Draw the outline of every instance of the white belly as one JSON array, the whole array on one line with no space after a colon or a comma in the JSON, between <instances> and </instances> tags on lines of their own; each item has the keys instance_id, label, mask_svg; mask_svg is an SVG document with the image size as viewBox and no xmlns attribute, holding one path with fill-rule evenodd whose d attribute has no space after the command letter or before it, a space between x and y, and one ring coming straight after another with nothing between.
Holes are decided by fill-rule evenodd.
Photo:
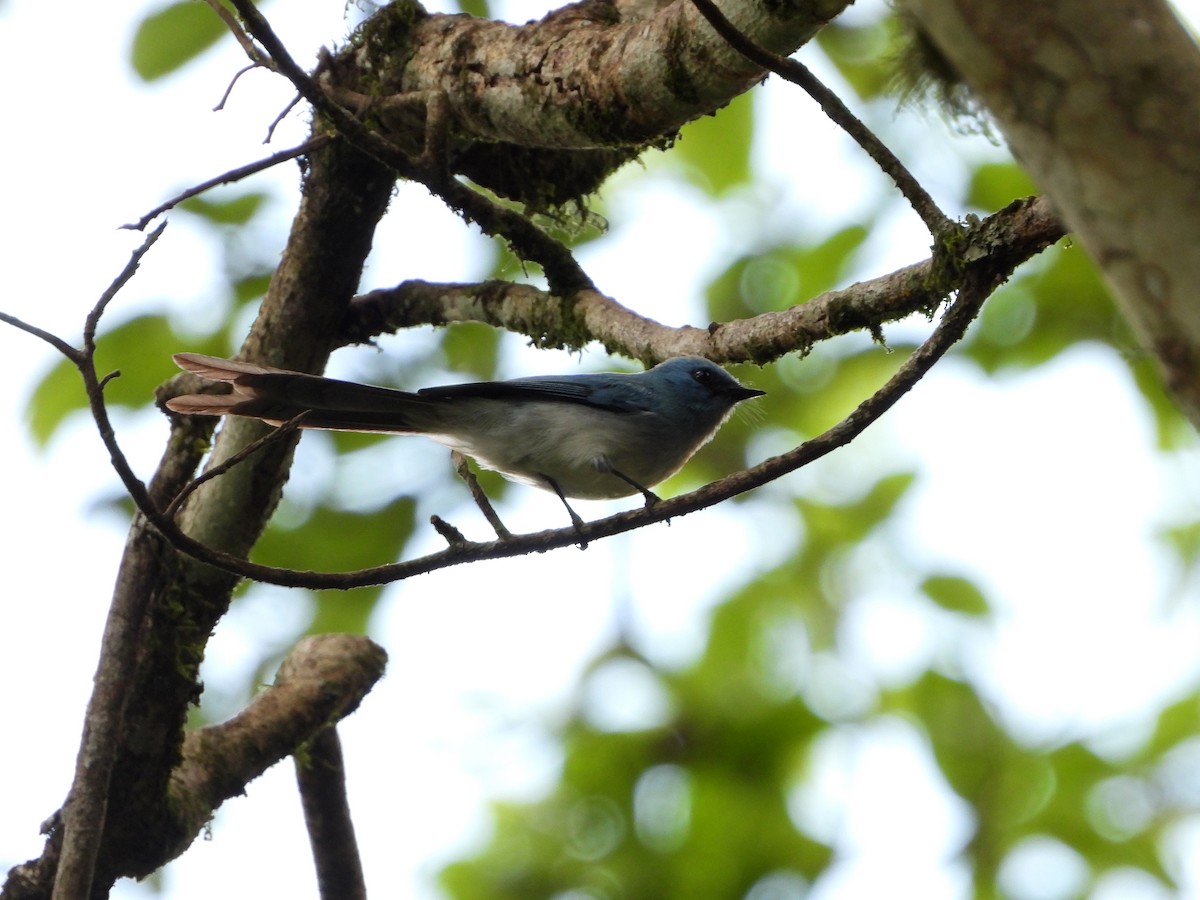
<instances>
[{"instance_id":1,"label":"white belly","mask_svg":"<svg viewBox=\"0 0 1200 900\"><path fill-rule=\"evenodd\" d=\"M708 440L724 419L716 421L700 440L680 440L678 430L669 426L661 417L649 412L611 412L573 403L513 402L498 403L484 400L465 403L456 418L469 423L470 434L426 434L432 439L474 458L482 466L499 472L514 480L551 490L548 478L554 481L566 496L584 499L607 499L635 495L639 489L611 473L614 469L646 489L675 473L699 446Z\"/></svg>"}]
</instances>

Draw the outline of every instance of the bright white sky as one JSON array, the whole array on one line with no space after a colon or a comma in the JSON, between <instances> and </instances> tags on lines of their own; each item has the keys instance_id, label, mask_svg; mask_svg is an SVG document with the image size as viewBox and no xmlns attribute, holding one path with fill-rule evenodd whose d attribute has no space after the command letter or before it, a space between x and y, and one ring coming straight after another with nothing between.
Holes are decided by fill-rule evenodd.
<instances>
[{"instance_id":1,"label":"bright white sky","mask_svg":"<svg viewBox=\"0 0 1200 900\"><path fill-rule=\"evenodd\" d=\"M1200 608L1181 599L1170 561L1148 538L1165 522L1200 515L1200 468L1194 451L1166 461L1154 452L1152 428L1121 364L1109 352L1081 349L1032 374L987 381L964 366L945 365L858 444L789 480L786 486L819 495L851 495L875 473L921 465L925 474L905 519L909 558L977 576L1003 612L995 627L968 634L931 625L899 592L867 579L845 634L860 671L824 667L817 675L844 691L870 676L901 680L930 658L965 660L1018 731L1036 740L1112 728L1114 746L1140 735L1147 706L1196 674ZM582 661L610 641L622 611L651 656L666 663L687 661L704 636L706 611L753 566L769 565L756 550L776 540L780 523L712 510L589 548L436 573L393 591L376 623L376 637L392 655L387 678L342 729L369 887L379 896L437 897L431 878L440 864L486 836L485 798L498 795L530 797L553 780L556 758L539 729L564 715ZM4 231L0 308L73 340L87 311L141 238L115 229L179 189L264 154L263 129L290 95L266 73L244 78L224 113L209 112L242 59L231 43L182 75L146 89L126 69L132 28L148 4L76 4L49 45L45 3L0 0L0 75L7 86L8 137L0 146ZM90 510L116 483L89 421L76 422L45 453L33 449L21 421L29 390L55 358L46 346L7 328L0 338L12 385L0 410L10 436L1 477L8 515L0 519L8 585L0 634L0 685L11 736L0 753L0 868L38 854L37 824L59 806L68 786L109 594L124 537L119 524ZM970 832L963 809L949 796L930 809L931 771L919 739L899 721L835 734L812 826L839 844L843 861L813 896L828 900L891 895L896 884L930 900L966 896L965 873L945 864ZM711 272L693 268L754 229L762 207L740 200L712 218L705 197L666 181L648 193L617 192L612 218L627 225L588 249L584 263L604 290L666 322L695 321L697 288ZM165 873L166 897L193 900L236 888L242 896L314 896L314 882L290 766L279 766L223 809L211 832ZM780 198L773 215L799 223L851 218L878 199L846 144L795 92L773 86L760 96L766 126L757 149ZM366 285L476 277L482 240L419 191L404 190L395 207L420 212L389 223L379 238ZM114 320L161 296L199 316L215 282L215 248L180 215L112 310ZM298 619L295 594L264 590L229 616L211 646L207 682L234 690L263 643L275 647ZM268 13L296 56L344 34L343 5L271 4ZM150 475L167 429L157 415L116 417L123 443L142 475ZM503 512L512 528L537 529L562 515L553 496L514 489ZM921 258L928 240L906 231L872 247L872 274ZM916 171L935 192L951 192L961 175L932 135ZM513 350L511 371L570 371L575 359ZM827 172L825 192L796 182L787 149L803 134L807 169ZM1030 854L1041 887L1073 886L1071 866ZM1183 857L1179 876L1200 897L1200 870ZM602 690L588 708L603 722L617 715ZM274 147L300 141L303 126L293 117ZM1158 896L1119 883L1105 897ZM1196 851L1200 832L1181 828L1178 844ZM911 828L914 803L929 809L926 828ZM291 168L257 181L292 187ZM530 4L507 15L518 22L544 11ZM388 248L418 240L420 251L389 256ZM114 897L145 897L145 889L125 883ZM651 698L625 715L654 717ZM290 209L272 210L282 236ZM407 440L395 452L425 453ZM937 131L919 120L900 127Z\"/></svg>"}]
</instances>

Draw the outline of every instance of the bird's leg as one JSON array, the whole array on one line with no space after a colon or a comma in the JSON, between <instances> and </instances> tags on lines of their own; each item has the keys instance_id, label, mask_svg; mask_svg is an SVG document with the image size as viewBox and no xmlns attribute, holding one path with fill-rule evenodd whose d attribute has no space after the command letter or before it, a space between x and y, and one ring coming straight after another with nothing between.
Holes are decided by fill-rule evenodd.
<instances>
[{"instance_id":1,"label":"bird's leg","mask_svg":"<svg viewBox=\"0 0 1200 900\"><path fill-rule=\"evenodd\" d=\"M474 474L470 469L465 455L456 450L451 450L451 459L457 474L467 485L473 499L499 538L503 540L511 538L511 533L501 521Z\"/></svg>"},{"instance_id":2,"label":"bird's leg","mask_svg":"<svg viewBox=\"0 0 1200 900\"><path fill-rule=\"evenodd\" d=\"M541 476L556 494L566 509L576 530L581 531L585 523L569 504L563 492L560 487L554 479L542 473ZM586 547L586 542L580 546Z\"/></svg>"},{"instance_id":3,"label":"bird's leg","mask_svg":"<svg viewBox=\"0 0 1200 900\"><path fill-rule=\"evenodd\" d=\"M605 459L597 460L595 464L597 468L614 476L623 481L641 493L645 499L645 504L647 508L661 501L661 498L639 483L613 467Z\"/></svg>"}]
</instances>

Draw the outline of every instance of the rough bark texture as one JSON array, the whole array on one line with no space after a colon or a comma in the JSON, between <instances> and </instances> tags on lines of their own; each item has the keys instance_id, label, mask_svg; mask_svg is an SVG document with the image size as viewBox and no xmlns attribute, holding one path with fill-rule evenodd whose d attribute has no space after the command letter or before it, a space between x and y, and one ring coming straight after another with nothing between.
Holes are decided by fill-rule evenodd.
<instances>
[{"instance_id":1,"label":"rough bark texture","mask_svg":"<svg viewBox=\"0 0 1200 900\"><path fill-rule=\"evenodd\" d=\"M788 309L766 312L752 318L718 323L707 328L665 326L593 290L580 291L573 305L532 286L497 281L474 284L438 284L415 280L355 297L338 334L340 343L362 343L403 328L459 322L480 322L529 336L542 345L562 346L549 336L579 333L651 366L672 355L701 355L725 364L774 359L789 352L803 351L820 341L934 309L960 282L939 280L933 260L926 260L874 279L814 297ZM981 250L975 261L983 266L1009 270L1059 239L1064 234L1060 220L1044 197L1016 202L983 222L972 238Z\"/></svg>"},{"instance_id":2,"label":"rough bark texture","mask_svg":"<svg viewBox=\"0 0 1200 900\"><path fill-rule=\"evenodd\" d=\"M605 0L583 0L522 26L461 15L429 15L409 2L393 4L368 22L350 46L330 60L324 82L342 104L376 117L386 135L408 153L419 152L425 139L426 105L433 94L444 98L448 121L447 164L451 169L504 196L543 210L580 199L595 191L610 173L649 146L668 145L682 125L722 106L763 78L763 71L746 60L713 31L690 2L676 2L645 11L644 19ZM752 2L730 4L730 17L751 38L783 54L793 52L847 5L847 0L810 0L780 5Z\"/></svg>"},{"instance_id":3,"label":"rough bark texture","mask_svg":"<svg viewBox=\"0 0 1200 900\"><path fill-rule=\"evenodd\" d=\"M1014 152L1061 212L1068 226L1099 265L1146 349L1156 357L1170 390L1193 423L1200 427L1200 255L1195 242L1200 230L1200 53L1191 37L1162 0L1062 0L1050 4L1040 0L904 0L929 35L992 112Z\"/></svg>"}]
</instances>

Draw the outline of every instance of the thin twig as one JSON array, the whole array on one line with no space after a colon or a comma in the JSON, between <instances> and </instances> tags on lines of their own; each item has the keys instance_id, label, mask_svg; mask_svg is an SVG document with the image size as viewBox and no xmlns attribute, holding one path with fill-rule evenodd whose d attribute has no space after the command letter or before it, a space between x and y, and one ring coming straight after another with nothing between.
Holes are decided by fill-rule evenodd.
<instances>
[{"instance_id":1,"label":"thin twig","mask_svg":"<svg viewBox=\"0 0 1200 900\"><path fill-rule=\"evenodd\" d=\"M298 94L292 98L279 114L273 119L268 128L263 143L268 144L272 141L274 133L277 128L291 111L296 107L302 98Z\"/></svg>"},{"instance_id":2,"label":"thin twig","mask_svg":"<svg viewBox=\"0 0 1200 900\"><path fill-rule=\"evenodd\" d=\"M343 126L345 119L353 119L347 111L339 107L328 98L317 83L297 64L260 11L248 0L230 0L247 31L265 50L270 57L274 68L290 80L304 98L321 112L329 115L337 126Z\"/></svg>"},{"instance_id":3,"label":"thin twig","mask_svg":"<svg viewBox=\"0 0 1200 900\"><path fill-rule=\"evenodd\" d=\"M346 791L344 761L340 742L335 726L330 726L315 737L307 746L306 753L294 755L297 781L317 874L319 896L324 900L365 900L367 895L364 876Z\"/></svg>"},{"instance_id":4,"label":"thin twig","mask_svg":"<svg viewBox=\"0 0 1200 900\"><path fill-rule=\"evenodd\" d=\"M291 159L304 155L326 145L331 138L324 135L317 135L297 146L287 150L281 151L263 159L233 169L190 188L148 212L135 223L124 224L121 228L129 230L142 230L154 219L163 213L172 209L182 202L221 184L232 183Z\"/></svg>"},{"instance_id":5,"label":"thin twig","mask_svg":"<svg viewBox=\"0 0 1200 900\"><path fill-rule=\"evenodd\" d=\"M486 559L508 558L558 548L607 537L704 509L786 475L849 442L896 402L960 336L982 302L964 290L931 337L917 350L890 381L839 424L793 450L691 492L653 505L567 528L554 529L488 542L463 541L421 558L343 573L304 571L258 564L217 550L190 537L155 507L143 483L135 476L116 441L90 360L81 369L95 421L119 477L139 511L177 550L231 574L281 586L343 590L398 581L443 568Z\"/></svg>"},{"instance_id":6,"label":"thin twig","mask_svg":"<svg viewBox=\"0 0 1200 900\"><path fill-rule=\"evenodd\" d=\"M498 538L505 539L511 538L512 534L503 523L494 508L475 475L471 470L466 456L454 449L451 453L451 459L457 475L464 481L474 501L486 519L495 531Z\"/></svg>"},{"instance_id":7,"label":"thin twig","mask_svg":"<svg viewBox=\"0 0 1200 900\"><path fill-rule=\"evenodd\" d=\"M254 67L274 68L271 60L253 42L251 38L241 26L236 17L218 0L205 0L208 4L227 27L247 55Z\"/></svg>"},{"instance_id":8,"label":"thin twig","mask_svg":"<svg viewBox=\"0 0 1200 900\"><path fill-rule=\"evenodd\" d=\"M82 353L89 357L95 353L95 336L99 321L108 305L136 272L140 265L141 260L157 241L165 229L167 223L163 222L153 231L133 253L130 260L122 271L104 292L86 317L82 335L83 342Z\"/></svg>"},{"instance_id":9,"label":"thin twig","mask_svg":"<svg viewBox=\"0 0 1200 900\"><path fill-rule=\"evenodd\" d=\"M298 414L262 437L252 442L219 464L208 468L199 476L186 485L163 511L164 516L173 519L185 500L203 484L225 473L263 448L282 439L302 426L303 421L311 412L306 410Z\"/></svg>"},{"instance_id":10,"label":"thin twig","mask_svg":"<svg viewBox=\"0 0 1200 900\"><path fill-rule=\"evenodd\" d=\"M51 333L11 315L0 311L0 321L29 334L47 343L70 361L77 362L80 351L59 337Z\"/></svg>"},{"instance_id":11,"label":"thin twig","mask_svg":"<svg viewBox=\"0 0 1200 900\"><path fill-rule=\"evenodd\" d=\"M226 103L230 97L234 88L242 76L252 70L260 66L256 63L251 63L236 72L230 81L218 103L213 108L214 112L222 111Z\"/></svg>"},{"instance_id":12,"label":"thin twig","mask_svg":"<svg viewBox=\"0 0 1200 900\"><path fill-rule=\"evenodd\" d=\"M436 514L430 516L430 524L446 541L451 547L462 546L469 544L467 540L460 530Z\"/></svg>"},{"instance_id":13,"label":"thin twig","mask_svg":"<svg viewBox=\"0 0 1200 900\"><path fill-rule=\"evenodd\" d=\"M777 74L806 91L821 107L827 116L855 140L893 181L936 238L960 227L942 212L929 194L885 144L868 129L849 109L836 94L819 81L806 66L796 60L778 55L755 44L732 25L712 0L691 0L695 6L714 29L735 49L752 62Z\"/></svg>"}]
</instances>

